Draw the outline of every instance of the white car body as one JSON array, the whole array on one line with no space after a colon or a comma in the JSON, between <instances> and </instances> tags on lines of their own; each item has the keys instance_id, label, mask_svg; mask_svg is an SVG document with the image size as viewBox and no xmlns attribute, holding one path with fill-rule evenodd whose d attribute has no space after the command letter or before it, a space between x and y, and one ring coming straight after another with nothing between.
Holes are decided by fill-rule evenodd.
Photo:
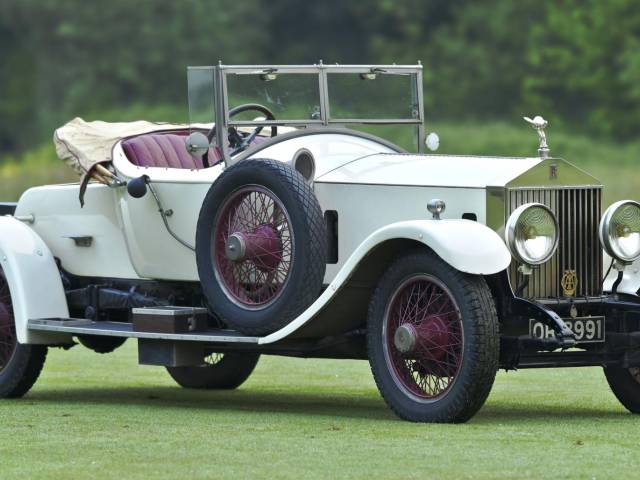
<instances>
[{"instance_id":1,"label":"white car body","mask_svg":"<svg viewBox=\"0 0 640 480\"><path fill-rule=\"evenodd\" d=\"M318 134L303 136L261 150L253 155L288 162L302 144L314 154L317 166L314 188L323 210L339 210L340 245L338 263L328 266L324 282L332 287L299 318L291 325L300 325L306 322L330 300L362 258L379 243L394 238L412 239L430 247L455 268L469 273L490 274L503 270L510 264L510 254L499 235L484 226L487 182L497 184L505 179L482 179L477 172L486 169L485 161L509 168L504 178L515 176L538 162L534 159L475 159L476 168L472 170L472 157L429 156L415 157L395 153L385 145L347 134ZM165 229L152 198L132 199L124 189L112 189L102 184L89 184L85 207L81 208L77 201L78 185L70 184L32 188L23 194L15 213L16 217L35 217L30 227L49 247L52 253L70 274L89 277L199 281L194 253L178 244ZM128 162L120 146L114 147L114 167L123 178L133 178L146 173L155 185L164 205L175 212L170 221L175 232L189 242L194 242L199 205L210 187L222 170L220 165L204 170L185 170L136 167ZM426 210L426 203L437 196L448 201L444 221L434 221ZM462 168L469 173L469 179L463 185L452 190L450 168ZM77 246L72 237L91 236L94 240L89 247ZM406 185L411 179L424 178L426 174L434 179L427 185ZM461 219L470 204L478 217L478 222ZM21 338L26 338L26 316L21 322ZM364 174L359 170L364 169L365 185L355 185L356 179ZM64 293L60 290L50 294L61 299Z\"/></svg>"}]
</instances>

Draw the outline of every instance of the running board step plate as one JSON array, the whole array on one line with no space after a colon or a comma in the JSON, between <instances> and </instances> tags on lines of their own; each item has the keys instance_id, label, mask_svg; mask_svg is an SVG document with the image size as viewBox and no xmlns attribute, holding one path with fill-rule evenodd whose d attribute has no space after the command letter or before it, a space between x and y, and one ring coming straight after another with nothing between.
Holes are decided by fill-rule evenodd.
<instances>
[{"instance_id":1,"label":"running board step plate","mask_svg":"<svg viewBox=\"0 0 640 480\"><path fill-rule=\"evenodd\" d=\"M132 323L113 322L103 321L99 322L83 319L67 319L58 318L54 319L32 319L28 321L28 329L32 331L44 331L68 333L75 335L91 335L151 339L216 343L238 343L257 344L260 337L245 336L235 331L220 329L194 333L164 333L133 331Z\"/></svg>"}]
</instances>

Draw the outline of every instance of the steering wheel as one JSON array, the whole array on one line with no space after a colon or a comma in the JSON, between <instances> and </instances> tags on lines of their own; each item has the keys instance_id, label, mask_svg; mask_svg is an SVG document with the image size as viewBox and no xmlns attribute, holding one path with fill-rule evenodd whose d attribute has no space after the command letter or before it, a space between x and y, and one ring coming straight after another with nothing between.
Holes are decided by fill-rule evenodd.
<instances>
[{"instance_id":1,"label":"steering wheel","mask_svg":"<svg viewBox=\"0 0 640 480\"><path fill-rule=\"evenodd\" d=\"M250 133L239 132L235 127L229 127L228 132L228 136L229 144L232 149L231 154L232 156L237 154L248 148L258 134L263 130L264 126L258 126ZM256 111L265 115L268 120L275 120L275 116L271 110L260 104L244 104L233 108L229 112L229 118L247 111ZM216 126L215 124L207 135L210 143L215 139L216 130ZM277 126L271 126L271 137L277 136Z\"/></svg>"}]
</instances>

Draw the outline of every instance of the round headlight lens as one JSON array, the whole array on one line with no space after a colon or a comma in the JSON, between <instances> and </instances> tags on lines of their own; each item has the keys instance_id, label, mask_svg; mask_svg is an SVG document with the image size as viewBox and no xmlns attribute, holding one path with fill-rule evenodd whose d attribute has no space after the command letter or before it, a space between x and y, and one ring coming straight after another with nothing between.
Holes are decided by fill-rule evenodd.
<instances>
[{"instance_id":1,"label":"round headlight lens","mask_svg":"<svg viewBox=\"0 0 640 480\"><path fill-rule=\"evenodd\" d=\"M530 265L539 265L549 260L556 251L558 243L558 224L554 213L544 205L536 203L530 203L521 206L514 211L508 219L505 232L507 244L512 254L519 262Z\"/></svg>"},{"instance_id":2,"label":"round headlight lens","mask_svg":"<svg viewBox=\"0 0 640 480\"><path fill-rule=\"evenodd\" d=\"M640 257L640 204L634 201L628 200L613 203L605 212L600 223L600 239L604 249L610 256L620 261L627 263L633 262Z\"/></svg>"}]
</instances>

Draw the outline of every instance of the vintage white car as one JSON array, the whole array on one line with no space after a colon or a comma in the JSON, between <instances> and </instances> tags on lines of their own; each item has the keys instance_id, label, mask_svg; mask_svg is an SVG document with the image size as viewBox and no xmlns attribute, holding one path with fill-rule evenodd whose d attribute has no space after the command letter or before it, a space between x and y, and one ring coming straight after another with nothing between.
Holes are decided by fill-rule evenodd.
<instances>
[{"instance_id":1,"label":"vintage white car","mask_svg":"<svg viewBox=\"0 0 640 480\"><path fill-rule=\"evenodd\" d=\"M140 364L165 366L180 386L191 388L235 388L249 377L261 354L369 360L378 389L392 410L403 419L422 422L462 422L471 418L486 401L498 369L602 366L614 393L631 412L640 413L640 273L640 205L632 200L617 202L601 213L602 184L563 159L550 157L541 116L528 120L539 133L539 153L529 158L478 157L424 154L425 145L437 149L437 135L425 135L421 66L348 66L319 64L306 66L217 66L188 68L190 125L140 123L116 124L75 120L55 132L58 154L86 174L81 183L28 189L16 204L1 205L0 230L0 397L24 396L38 378L49 347L71 348L76 341L100 353L111 352L129 338L137 338ZM370 133L377 130L411 140L413 153Z\"/></svg>"}]
</instances>

